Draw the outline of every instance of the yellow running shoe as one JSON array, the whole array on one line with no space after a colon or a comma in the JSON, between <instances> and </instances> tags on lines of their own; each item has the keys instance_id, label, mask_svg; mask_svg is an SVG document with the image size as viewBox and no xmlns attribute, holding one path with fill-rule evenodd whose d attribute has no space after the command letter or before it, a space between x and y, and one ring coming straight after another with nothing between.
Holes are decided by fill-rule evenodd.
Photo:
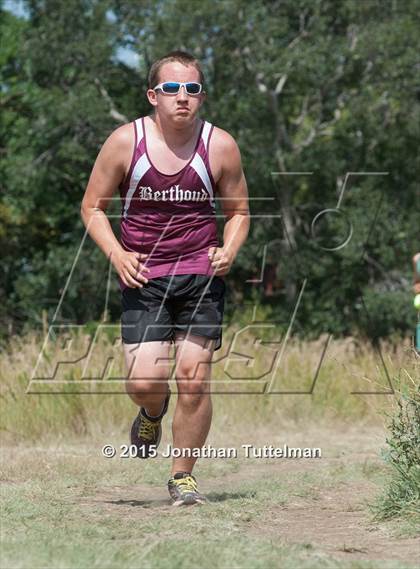
<instances>
[{"instance_id":1,"label":"yellow running shoe","mask_svg":"<svg viewBox=\"0 0 420 569\"><path fill-rule=\"evenodd\" d=\"M168 490L173 502L172 506L190 505L207 502L206 497L198 492L196 479L190 472L177 472L168 482Z\"/></svg>"},{"instance_id":2,"label":"yellow running shoe","mask_svg":"<svg viewBox=\"0 0 420 569\"><path fill-rule=\"evenodd\" d=\"M152 449L157 449L160 442L162 433L161 422L168 409L168 406L171 394L169 389L161 414L157 417L149 417L142 406L138 414L131 427L131 444L137 446L137 458L149 458Z\"/></svg>"}]
</instances>

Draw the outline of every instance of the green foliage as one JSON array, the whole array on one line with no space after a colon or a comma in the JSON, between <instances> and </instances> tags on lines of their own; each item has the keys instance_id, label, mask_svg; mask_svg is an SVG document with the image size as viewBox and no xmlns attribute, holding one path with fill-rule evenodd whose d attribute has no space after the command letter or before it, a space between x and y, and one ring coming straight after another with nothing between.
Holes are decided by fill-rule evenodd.
<instances>
[{"instance_id":1,"label":"green foliage","mask_svg":"<svg viewBox=\"0 0 420 569\"><path fill-rule=\"evenodd\" d=\"M385 458L392 468L392 476L387 489L376 508L377 515L381 519L387 519L399 516L414 517L419 517L420 507L420 384L416 383L406 389L397 400L397 408L389 426L390 435L387 440L388 448Z\"/></svg>"},{"instance_id":2,"label":"green foliage","mask_svg":"<svg viewBox=\"0 0 420 569\"><path fill-rule=\"evenodd\" d=\"M63 302L68 318L80 323L100 318L103 293L96 286L107 271L107 261L82 243L84 231L79 208L94 160L104 139L121 124L151 111L144 95L148 68L152 60L177 47L194 53L203 62L208 96L203 116L233 134L240 146L251 199L252 224L250 235L228 278L233 300L270 305L273 316L283 322L291 316L304 280L306 284L295 322L302 335L366 333L379 337L410 333L416 316L409 311L411 257L418 249L417 218L420 120L420 93L416 76L419 42L419 0L362 2L325 0L223 1L216 6L209 0L193 3L183 0L138 3L88 0L25 0L26 19L0 8L1 55L0 100L2 127L0 135L0 245L3 275L0 285L0 338L39 325L43 309L52 317L74 261L78 260ZM113 318L118 318L120 308L115 275L108 307ZM138 67L132 68L116 57L122 47L138 55ZM341 194L340 217L331 215L313 228L314 218L326 208L335 209ZM353 234L346 245L332 252L324 246L339 245L349 223ZM264 296L273 270L276 289L274 296ZM381 175L345 175L349 172L385 172ZM362 298L374 326L369 329ZM290 172L313 172L309 175L286 175ZM264 254L267 264L259 281Z\"/></svg>"}]
</instances>

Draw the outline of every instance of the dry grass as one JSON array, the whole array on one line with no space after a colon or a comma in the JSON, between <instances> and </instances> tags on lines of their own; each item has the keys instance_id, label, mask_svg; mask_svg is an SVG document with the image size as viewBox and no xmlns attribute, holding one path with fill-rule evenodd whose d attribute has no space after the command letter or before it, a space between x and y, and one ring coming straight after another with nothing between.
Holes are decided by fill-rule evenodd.
<instances>
[{"instance_id":1,"label":"dry grass","mask_svg":"<svg viewBox=\"0 0 420 569\"><path fill-rule=\"evenodd\" d=\"M351 338L331 341L320 364L327 341L326 336L314 342L300 342L293 338L284 343L280 331L273 328L259 329L260 340L255 338L255 330L239 330L232 327L224 333L223 348L214 354L212 386L215 411L212 431L217 432L252 421L269 426L312 421L320 422L338 419L345 424L383 422L382 411L388 408L393 398L391 388L396 379L400 383L406 377L415 377L416 360L408 339L397 345L382 343L379 354L367 343L361 343ZM122 351L118 338L118 327L99 330L95 337L79 330L65 331L52 340L46 340L47 335L32 333L24 337L14 337L0 356L1 418L2 439L6 442L34 441L51 436L96 435L106 432L117 432L127 428L127 416L131 417L135 411L134 404L126 395L124 385L125 369Z\"/></svg>"},{"instance_id":2,"label":"dry grass","mask_svg":"<svg viewBox=\"0 0 420 569\"><path fill-rule=\"evenodd\" d=\"M370 346L351 339L331 341L314 385L326 338L310 343L291 339L286 345L258 343L249 331L238 333L232 327L224 336L223 348L215 353L213 370L214 418L209 441L215 447L271 444L322 448L322 460L282 460L258 459L200 460L197 468L201 486L212 501L210 508L186 510L170 507L166 487L170 464L164 457L149 461L106 459L99 453L103 444L128 443L128 431L137 410L122 385L125 373L121 347L109 331L94 342L84 333L63 334L46 345L41 334L12 339L0 357L2 453L3 525L2 565L15 568L40 567L50 568L122 567L190 568L189 560L202 567L295 568L407 568L416 566L417 543L413 536L402 540L391 535L400 527L370 522L367 504L384 484L388 471L377 454L384 442L384 411L393 407L394 397L388 394L359 394L351 392L391 392L379 355ZM390 381L401 389L404 382L415 375L416 359L407 340L397 346L382 344L381 351ZM176 397L164 422L163 447L171 441L169 425ZM279 340L280 330L263 331L261 341ZM416 535L411 525L404 531L411 536ZM30 381L37 376L51 379Z\"/></svg>"}]
</instances>

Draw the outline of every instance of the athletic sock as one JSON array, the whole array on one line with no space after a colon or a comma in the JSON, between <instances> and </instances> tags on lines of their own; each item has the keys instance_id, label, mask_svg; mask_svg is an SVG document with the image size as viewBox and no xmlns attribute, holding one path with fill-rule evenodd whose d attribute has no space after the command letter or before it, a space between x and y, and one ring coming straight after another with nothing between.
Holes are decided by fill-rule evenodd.
<instances>
[{"instance_id":1,"label":"athletic sock","mask_svg":"<svg viewBox=\"0 0 420 569\"><path fill-rule=\"evenodd\" d=\"M191 476L191 474L190 472L186 472L182 471L183 472L176 472L173 476L174 479L180 479L185 477L186 476Z\"/></svg>"}]
</instances>

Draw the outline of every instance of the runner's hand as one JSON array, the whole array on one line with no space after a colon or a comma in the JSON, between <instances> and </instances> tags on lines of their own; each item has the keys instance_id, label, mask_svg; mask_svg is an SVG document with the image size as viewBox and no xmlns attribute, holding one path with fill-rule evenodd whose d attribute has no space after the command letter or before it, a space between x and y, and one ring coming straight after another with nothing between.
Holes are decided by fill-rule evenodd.
<instances>
[{"instance_id":1,"label":"runner's hand","mask_svg":"<svg viewBox=\"0 0 420 569\"><path fill-rule=\"evenodd\" d=\"M142 273L151 271L147 268L139 261L146 259L148 254L144 254L135 252L130 252L123 250L112 257L113 264L123 283L130 288L135 288L137 287L142 288L144 284L148 282L148 280Z\"/></svg>"},{"instance_id":2,"label":"runner's hand","mask_svg":"<svg viewBox=\"0 0 420 569\"><path fill-rule=\"evenodd\" d=\"M216 276L223 276L229 272L234 260L234 256L228 249L215 247L210 247L208 251L208 255L211 262L212 267Z\"/></svg>"}]
</instances>

